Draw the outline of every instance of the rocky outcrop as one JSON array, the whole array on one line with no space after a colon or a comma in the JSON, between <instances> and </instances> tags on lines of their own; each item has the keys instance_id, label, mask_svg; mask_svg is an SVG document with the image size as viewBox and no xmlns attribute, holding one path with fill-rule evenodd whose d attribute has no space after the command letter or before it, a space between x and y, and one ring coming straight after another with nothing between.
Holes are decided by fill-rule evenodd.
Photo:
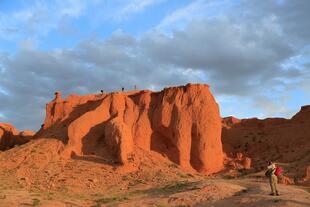
<instances>
[{"instance_id":1,"label":"rocky outcrop","mask_svg":"<svg viewBox=\"0 0 310 207\"><path fill-rule=\"evenodd\" d=\"M253 168L258 171L265 169L268 161L274 161L280 163L287 163L284 167L286 175L295 179L296 182L307 182L306 173L306 169L308 165L310 157L310 106L303 106L299 112L290 119L276 118L269 118L262 120L256 118L248 119L239 119L232 117L222 118L222 137L223 149L226 155L231 158L236 156L237 153L241 153L251 158Z\"/></svg>"},{"instance_id":2,"label":"rocky outcrop","mask_svg":"<svg viewBox=\"0 0 310 207\"><path fill-rule=\"evenodd\" d=\"M63 155L67 157L74 155L95 155L110 158L126 164L129 155L134 152L134 145L148 151L151 150L160 153L172 161L180 165L184 168L193 169L206 174L217 172L222 169L223 157L221 138L221 122L218 106L209 90L209 86L201 84L189 84L185 86L166 88L159 92L145 91L120 92L83 96L72 95L63 101L59 92L55 94L55 99L46 105L46 118L43 126L36 136L41 137L48 137L60 139L66 144Z\"/></svg>"},{"instance_id":3,"label":"rocky outcrop","mask_svg":"<svg viewBox=\"0 0 310 207\"><path fill-rule=\"evenodd\" d=\"M233 156L229 157L225 157L224 160L224 165L225 165L227 170L236 170L240 171L243 170L247 170L251 169L251 162L252 162L251 158L244 156L241 152L237 152L233 158Z\"/></svg>"},{"instance_id":4,"label":"rocky outcrop","mask_svg":"<svg viewBox=\"0 0 310 207\"><path fill-rule=\"evenodd\" d=\"M0 150L7 150L17 145L21 145L26 143L33 137L34 133L35 132L29 131L24 131L20 132L13 126L9 124L5 123L0 123Z\"/></svg>"},{"instance_id":5,"label":"rocky outcrop","mask_svg":"<svg viewBox=\"0 0 310 207\"><path fill-rule=\"evenodd\" d=\"M128 155L133 152L133 140L131 132L127 125L125 124L121 121L117 119L113 119L105 125L105 129L104 134L106 138L106 144L109 149L112 153L113 158L114 157L122 163L125 164L128 162Z\"/></svg>"}]
</instances>

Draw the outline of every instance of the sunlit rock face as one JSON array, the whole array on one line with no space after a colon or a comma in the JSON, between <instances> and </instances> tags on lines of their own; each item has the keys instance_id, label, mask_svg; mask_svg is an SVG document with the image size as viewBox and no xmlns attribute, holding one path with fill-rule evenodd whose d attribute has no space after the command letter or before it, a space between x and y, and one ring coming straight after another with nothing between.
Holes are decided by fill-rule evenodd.
<instances>
[{"instance_id":1,"label":"sunlit rock face","mask_svg":"<svg viewBox=\"0 0 310 207\"><path fill-rule=\"evenodd\" d=\"M185 86L166 88L159 92L153 92L149 90L105 93L82 96L72 95L63 100L58 91L54 100L46 105L46 116L44 125L35 137L47 137L61 139L65 144L63 155L67 157L74 155L80 156L87 155L94 155L111 158L126 165L129 156L133 153L136 146L148 151L151 150L160 153L169 159L185 168L193 169L206 174L217 172L223 168L223 156L221 140L221 121L218 105L210 91L208 85L202 84L189 84Z\"/></svg>"}]
</instances>

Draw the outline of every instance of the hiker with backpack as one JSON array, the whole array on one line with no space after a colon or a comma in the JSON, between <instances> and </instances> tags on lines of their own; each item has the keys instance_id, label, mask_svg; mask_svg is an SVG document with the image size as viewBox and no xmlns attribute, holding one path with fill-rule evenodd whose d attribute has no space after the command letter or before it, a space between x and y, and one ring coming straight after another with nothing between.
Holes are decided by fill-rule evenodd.
<instances>
[{"instance_id":1,"label":"hiker with backpack","mask_svg":"<svg viewBox=\"0 0 310 207\"><path fill-rule=\"evenodd\" d=\"M269 179L270 187L271 187L271 191L270 195L275 196L273 195L279 196L279 193L277 187L278 177L282 172L282 168L276 166L276 164L269 161L268 164L267 170L265 174Z\"/></svg>"}]
</instances>

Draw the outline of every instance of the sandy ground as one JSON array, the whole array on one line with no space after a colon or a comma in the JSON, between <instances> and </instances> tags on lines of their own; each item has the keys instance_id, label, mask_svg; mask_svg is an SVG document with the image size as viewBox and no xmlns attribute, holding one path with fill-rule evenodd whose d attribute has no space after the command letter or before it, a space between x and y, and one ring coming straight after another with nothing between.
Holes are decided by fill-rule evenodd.
<instances>
[{"instance_id":1,"label":"sandy ground","mask_svg":"<svg viewBox=\"0 0 310 207\"><path fill-rule=\"evenodd\" d=\"M57 140L42 139L28 143L24 145L0 153L0 207L20 207L31 206L54 207L88 207L119 206L151 206L156 207L173 206L177 207L194 206L226 207L243 206L263 207L274 206L289 207L310 206L310 190L296 185L279 185L280 196L270 196L269 184L263 173L245 174L237 179L223 174L215 176L204 176L195 172L186 172L177 165L164 158L160 155L152 152L137 151L132 163L127 168L95 157L85 156L67 160L62 159L57 152L61 145Z\"/></svg>"},{"instance_id":2,"label":"sandy ground","mask_svg":"<svg viewBox=\"0 0 310 207\"><path fill-rule=\"evenodd\" d=\"M297 186L279 185L280 196L269 196L270 190L267 180L241 179L223 179L202 178L198 179L186 180L170 182L165 185L151 186L147 184L138 185L133 189L116 192L110 192L106 194L72 194L69 192L33 191L18 189L8 189L1 182L0 199L0 206L6 207L23 206L39 206L50 207L54 206L65 207L81 207L91 206L95 207L102 206L152 206L156 207L173 206L202 206L217 207L228 206L232 207L242 206L259 207L263 206L294 207L310 206L310 196L309 189L303 189Z\"/></svg>"}]
</instances>

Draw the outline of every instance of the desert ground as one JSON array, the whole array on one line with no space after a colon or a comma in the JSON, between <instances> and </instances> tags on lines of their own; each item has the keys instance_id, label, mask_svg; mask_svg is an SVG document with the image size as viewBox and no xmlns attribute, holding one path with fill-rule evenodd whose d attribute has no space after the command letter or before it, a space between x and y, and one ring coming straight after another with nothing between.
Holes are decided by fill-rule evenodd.
<instances>
[{"instance_id":1,"label":"desert ground","mask_svg":"<svg viewBox=\"0 0 310 207\"><path fill-rule=\"evenodd\" d=\"M244 172L236 177L218 174L208 176L183 170L177 165L163 158L158 153L145 153L138 162L126 167L115 164L107 164L104 160L91 156L81 159L63 160L59 157L53 155L52 150L44 149L47 145L51 146L59 141L37 140L12 149L5 153L0 154L0 163L6 162L7 166L1 169L0 180L0 206L70 206L74 207L91 206L153 206L157 207L170 206L267 206L278 206L297 207L310 205L310 188L306 186L279 184L280 196L269 196L270 188L263 172L250 173ZM24 160L17 160L14 156L19 156L20 152L27 156Z\"/></svg>"}]
</instances>

